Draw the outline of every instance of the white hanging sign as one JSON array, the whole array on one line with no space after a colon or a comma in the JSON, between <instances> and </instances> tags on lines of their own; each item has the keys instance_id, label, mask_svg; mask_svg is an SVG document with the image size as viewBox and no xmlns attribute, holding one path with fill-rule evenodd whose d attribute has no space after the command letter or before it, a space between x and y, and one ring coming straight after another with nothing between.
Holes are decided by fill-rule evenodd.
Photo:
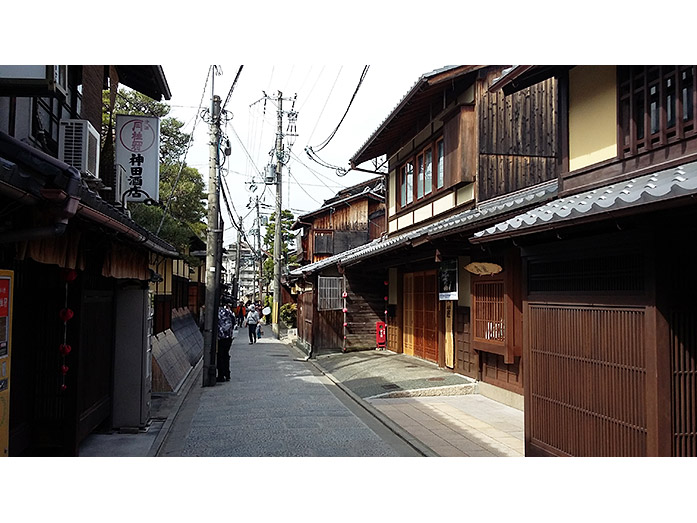
<instances>
[{"instance_id":1,"label":"white hanging sign","mask_svg":"<svg viewBox=\"0 0 697 523\"><path fill-rule=\"evenodd\" d=\"M143 202L148 200L159 201L159 186L160 122L158 117L123 115L118 114L116 118L116 156L117 172L119 172L118 165L122 166L125 172L120 184L121 190L120 198L128 202Z\"/></svg>"}]
</instances>

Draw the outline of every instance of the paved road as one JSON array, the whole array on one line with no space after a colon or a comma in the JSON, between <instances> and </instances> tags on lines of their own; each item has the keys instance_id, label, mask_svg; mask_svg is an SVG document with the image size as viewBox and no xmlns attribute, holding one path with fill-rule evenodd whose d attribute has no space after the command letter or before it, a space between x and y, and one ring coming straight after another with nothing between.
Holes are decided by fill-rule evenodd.
<instances>
[{"instance_id":1,"label":"paved road","mask_svg":"<svg viewBox=\"0 0 697 523\"><path fill-rule=\"evenodd\" d=\"M237 457L288 456L348 457L375 456L420 456L415 449L380 422L302 357L296 349L270 338L261 338L257 344L249 345L245 336L239 336L233 343L231 351L231 380L205 388L196 383L184 402L158 455L163 456L233 456Z\"/></svg>"}]
</instances>

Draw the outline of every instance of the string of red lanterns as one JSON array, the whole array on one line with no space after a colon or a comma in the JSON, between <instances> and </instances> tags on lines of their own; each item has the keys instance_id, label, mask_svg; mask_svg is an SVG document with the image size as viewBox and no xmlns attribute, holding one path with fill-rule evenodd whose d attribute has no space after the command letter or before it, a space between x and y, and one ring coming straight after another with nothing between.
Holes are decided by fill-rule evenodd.
<instances>
[{"instance_id":1,"label":"string of red lanterns","mask_svg":"<svg viewBox=\"0 0 697 523\"><path fill-rule=\"evenodd\" d=\"M62 342L59 346L59 352L61 356L61 367L60 365L61 381L60 390L64 392L67 388L66 381L66 376L69 370L67 363L67 357L73 348L67 342L67 324L74 316L74 312L68 306L69 284L73 282L77 277L77 272L72 269L63 269L61 272L61 277L65 283L65 294L64 307L59 311L59 316L63 323L63 338Z\"/></svg>"}]
</instances>

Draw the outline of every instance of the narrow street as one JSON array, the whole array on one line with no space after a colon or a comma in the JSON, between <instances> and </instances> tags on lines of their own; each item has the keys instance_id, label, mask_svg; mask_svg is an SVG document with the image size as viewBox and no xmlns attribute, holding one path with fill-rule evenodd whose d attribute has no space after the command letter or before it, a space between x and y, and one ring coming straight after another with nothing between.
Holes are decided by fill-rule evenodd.
<instances>
[{"instance_id":1,"label":"narrow street","mask_svg":"<svg viewBox=\"0 0 697 523\"><path fill-rule=\"evenodd\" d=\"M422 455L385 426L303 358L295 349L266 335L253 346L248 343L245 331L240 331L231 348L231 380L205 388L196 382L186 398L157 456L241 457L290 456L338 457L384 457L417 456Z\"/></svg>"}]
</instances>

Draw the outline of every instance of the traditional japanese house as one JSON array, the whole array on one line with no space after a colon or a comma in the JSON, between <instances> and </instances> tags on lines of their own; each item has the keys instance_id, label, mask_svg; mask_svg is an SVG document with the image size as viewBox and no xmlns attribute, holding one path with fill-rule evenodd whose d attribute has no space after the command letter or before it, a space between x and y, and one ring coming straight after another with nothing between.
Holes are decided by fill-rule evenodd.
<instances>
[{"instance_id":1,"label":"traditional japanese house","mask_svg":"<svg viewBox=\"0 0 697 523\"><path fill-rule=\"evenodd\" d=\"M306 276L332 267L342 274L345 289L363 283L381 298L386 306L377 308L376 316L387 323L387 349L421 358L481 381L483 389L516 406L522 406L522 382L521 299L510 292L519 276L519 257L514 249L494 253L472 246L467 239L474 232L516 211L550 200L557 192L556 163L558 158L555 79L525 89L513 97L487 90L490 83L504 72L503 66L450 66L424 74L350 160L354 169L375 158L386 158L389 170L384 179L387 190L386 235L366 245L299 269ZM316 293L321 296L325 291L319 281Z\"/></svg>"},{"instance_id":2,"label":"traditional japanese house","mask_svg":"<svg viewBox=\"0 0 697 523\"><path fill-rule=\"evenodd\" d=\"M171 97L160 66L0 66L0 294L4 294L0 325L0 454L13 456L36 455L76 456L80 442L98 426L140 428L149 422L150 395L151 317L149 282L158 278L150 267L179 256L173 247L133 222L112 196L102 197L113 185L100 170L99 158L102 117L102 89L119 81L157 100ZM75 132L70 143L62 139L61 124Z\"/></svg>"},{"instance_id":3,"label":"traditional japanese house","mask_svg":"<svg viewBox=\"0 0 697 523\"><path fill-rule=\"evenodd\" d=\"M519 291L522 296L526 455L589 456L697 456L697 400L697 309L694 298L697 287L697 272L692 269L693 246L697 224L697 150L695 66L517 66L492 83L490 90L516 96L525 88L558 79L560 154L556 170L559 198L479 231L469 240L487 250L520 250L523 276Z\"/></svg>"},{"instance_id":4,"label":"traditional japanese house","mask_svg":"<svg viewBox=\"0 0 697 523\"><path fill-rule=\"evenodd\" d=\"M348 285L337 267L330 264L320 272L309 274L301 268L291 272L288 279L298 295L298 306L297 319L299 340L307 350L315 352L327 349L356 350L375 346L374 323L384 318L383 279L375 278L352 282ZM379 176L339 191L334 197L325 201L320 209L299 217L291 229L302 231L300 237L300 263L306 265L321 261L362 246L384 234L385 204L385 189L383 176Z\"/></svg>"}]
</instances>

